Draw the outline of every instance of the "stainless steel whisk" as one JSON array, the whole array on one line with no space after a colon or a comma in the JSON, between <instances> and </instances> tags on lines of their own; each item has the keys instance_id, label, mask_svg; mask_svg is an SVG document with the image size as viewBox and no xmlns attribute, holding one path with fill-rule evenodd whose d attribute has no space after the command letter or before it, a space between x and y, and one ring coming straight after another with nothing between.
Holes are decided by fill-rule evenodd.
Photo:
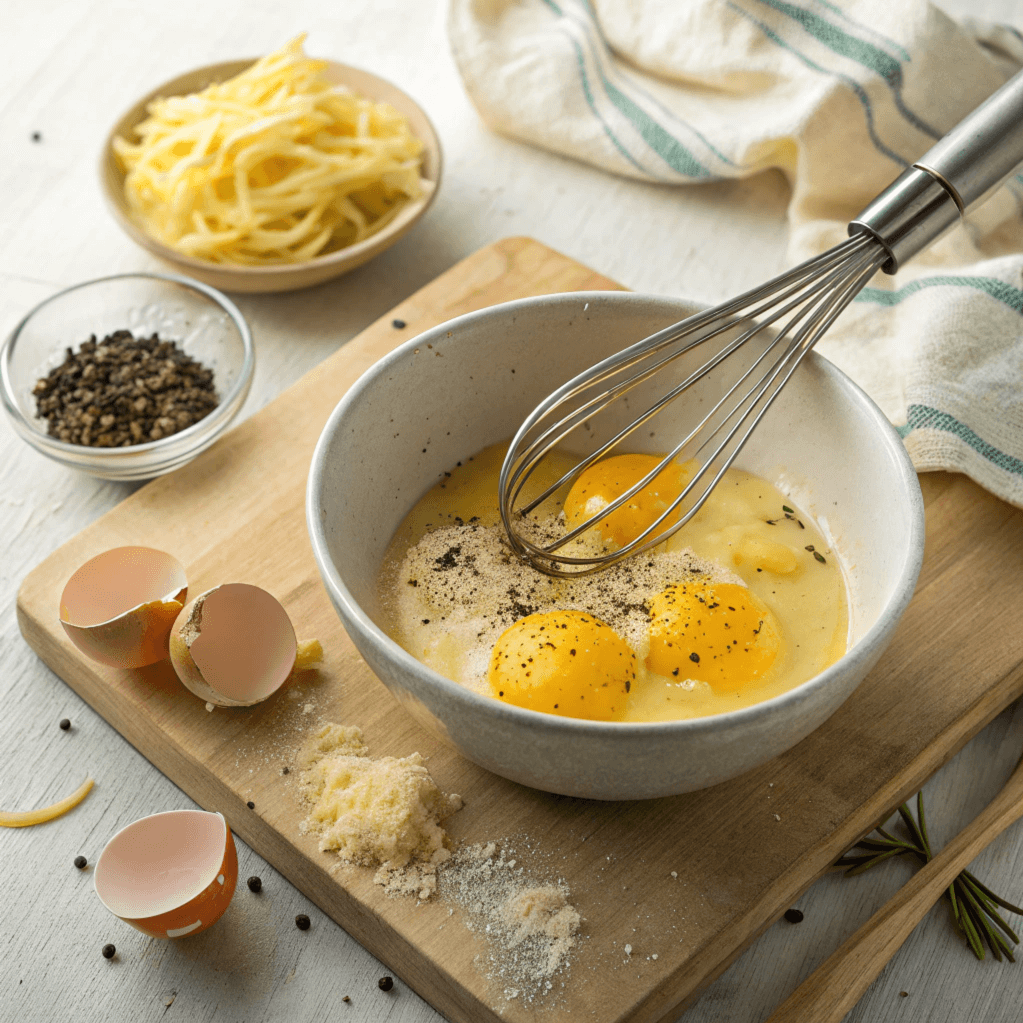
<instances>
[{"instance_id":1,"label":"stainless steel whisk","mask_svg":"<svg viewBox=\"0 0 1023 1023\"><path fill-rule=\"evenodd\" d=\"M1022 71L962 121L888 187L849 225L850 239L733 300L674 324L594 365L556 390L529 415L513 439L499 477L500 512L511 543L520 557L551 576L571 576L595 571L651 548L681 528L698 512L807 353L879 268L890 274L954 225L969 208L980 203L1023 162L1023 75ZM595 514L551 543L537 544L521 529L523 518L580 475L751 340L781 321L780 329L705 416L645 477ZM524 486L542 460L574 431L687 352L712 339L739 330L737 336L533 500L516 508ZM681 494L644 532L616 551L585 556L562 553L564 548L645 489L669 464L683 456L698 463Z\"/></svg>"}]
</instances>

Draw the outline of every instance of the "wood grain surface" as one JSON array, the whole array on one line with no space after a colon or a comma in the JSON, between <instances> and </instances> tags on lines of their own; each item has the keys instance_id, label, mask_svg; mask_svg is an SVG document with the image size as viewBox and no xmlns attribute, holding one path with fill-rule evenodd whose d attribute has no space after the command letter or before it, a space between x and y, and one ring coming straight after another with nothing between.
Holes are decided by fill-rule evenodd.
<instances>
[{"instance_id":1,"label":"wood grain surface","mask_svg":"<svg viewBox=\"0 0 1023 1023\"><path fill-rule=\"evenodd\" d=\"M168 269L122 233L104 205L95 170L103 139L121 113L159 83L203 65L269 51L306 30L309 52L370 70L402 87L428 112L445 149L444 183L429 214L406 239L350 275L303 293L234 297L252 329L258 351L255 379L240 420L252 415L413 292L474 251L506 235L531 235L642 293L717 302L749 289L788 266L786 212L792 194L780 173L692 187L663 187L617 177L488 131L470 103L448 52L444 0L352 0L343 4L249 0L50 0L36 4L7 4L0 39L0 126L5 146L0 178L0 332L7 333L33 306L60 289L107 274ZM111 834L144 814L196 805L42 662L20 636L15 611L17 589L36 564L139 488L71 473L28 448L0 417L0 809L25 809L55 802L91 773L97 785L83 804L50 825L0 831L0 1023L176 1023L323 1023L441 1023L441 1015L401 981L408 971L397 963L393 991L380 992L376 980L389 970L239 838L240 876L261 875L264 889L258 898L242 888L219 927L196 939L158 943L110 917L93 892L91 869L75 870L75 854L94 860ZM771 925L683 1012L684 1023L762 1023L779 1003L912 876L913 865L899 859L852 879L830 870L797 898L804 921ZM1023 997L1023 969L971 958L941 905L928 915L845 1021L849 1023L1015 1023ZM1023 704L1016 701L925 783L930 834L936 848L951 839L1000 789L1023 749ZM970 866L981 879L1018 904L1023 876L1023 825L1016 824ZM1020 0L937 0L946 13L1020 25ZM964 481L930 474L922 479L929 500ZM733 864L761 856L738 830ZM99 956L106 941L118 945L113 961ZM310 915L310 931L295 928L296 913ZM686 882L688 866L680 857L674 868ZM576 971L572 984L586 984L591 974ZM992 642L1014 642L1015 627ZM629 923L615 939L635 939ZM642 857L631 870L645 877Z\"/></svg>"},{"instance_id":2,"label":"wood grain surface","mask_svg":"<svg viewBox=\"0 0 1023 1023\"><path fill-rule=\"evenodd\" d=\"M910 934L958 876L986 846L1023 815L1023 764L1022 760L1004 787L988 807L900 889L898 893L836 950L771 1016L767 1023L839 1023L856 1004Z\"/></svg>"},{"instance_id":3,"label":"wood grain surface","mask_svg":"<svg viewBox=\"0 0 1023 1023\"><path fill-rule=\"evenodd\" d=\"M468 806L448 822L456 840L533 844L567 883L586 924L569 980L556 994L564 1009L609 1021L670 1020L841 854L1023 690L1023 636L1014 627L1019 574L1023 567L1023 515L963 479L941 476L925 479L929 543L918 590L891 647L870 677L835 716L793 750L757 771L705 792L641 803L601 804L533 792L487 774L436 743L401 712L354 651L335 618L319 582L304 529L304 484L312 447L333 404L365 368L406 336L459 313L520 295L616 285L586 268L528 239L507 239L471 256L411 297L183 470L147 485L55 552L26 578L18 597L19 622L27 640L46 662L148 758L203 806L223 811L238 834L441 1012L455 1021L532 1018L533 1010L503 996L501 983L483 975L472 961L487 951L483 937L447 923L448 906L387 898L363 870L329 871L333 861L297 830L302 811L292 776L282 775L302 737L320 718L360 725L374 755L424 753L441 788L462 793ZM223 580L253 581L278 595L302 635L320 637L327 652L325 665L260 707L211 713L177 683L166 664L130 674L87 663L66 639L53 610L61 585L77 565L108 546L142 542L168 550L185 563L193 595ZM391 324L395 316L409 325L399 334Z\"/></svg>"}]
</instances>

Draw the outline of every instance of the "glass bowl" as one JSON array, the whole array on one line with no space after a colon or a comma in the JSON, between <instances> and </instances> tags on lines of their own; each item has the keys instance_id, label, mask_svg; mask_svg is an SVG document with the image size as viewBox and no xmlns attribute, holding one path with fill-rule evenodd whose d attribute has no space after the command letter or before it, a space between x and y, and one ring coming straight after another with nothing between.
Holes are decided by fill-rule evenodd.
<instances>
[{"instance_id":1,"label":"glass bowl","mask_svg":"<svg viewBox=\"0 0 1023 1023\"><path fill-rule=\"evenodd\" d=\"M19 323L0 349L0 397L16 432L34 448L63 465L106 479L127 481L147 479L173 471L210 446L234 418L246 398L252 380L255 358L250 331L239 310L227 297L207 285L178 276L136 272L77 284L43 301ZM102 448L64 442L48 435L46 420L36 417L35 384L65 360L67 348L77 349L94 334L98 341L118 330L128 329L137 337L158 333L162 340L173 340L184 351L213 372L219 404L199 422L162 439L124 447Z\"/></svg>"}]
</instances>

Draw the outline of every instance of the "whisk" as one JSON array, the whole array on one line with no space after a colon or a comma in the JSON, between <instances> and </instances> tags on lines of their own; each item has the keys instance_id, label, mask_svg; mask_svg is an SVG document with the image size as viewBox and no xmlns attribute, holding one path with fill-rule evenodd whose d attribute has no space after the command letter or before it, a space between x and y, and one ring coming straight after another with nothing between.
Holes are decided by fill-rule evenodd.
<instances>
[{"instance_id":1,"label":"whisk","mask_svg":"<svg viewBox=\"0 0 1023 1023\"><path fill-rule=\"evenodd\" d=\"M514 550L521 558L547 574L562 577L593 572L653 547L684 526L700 509L808 352L878 270L891 274L954 225L968 208L982 202L1023 160L1023 75L1021 71L905 171L849 224L848 240L730 301L676 323L594 365L556 390L529 415L512 441L500 474L499 497L502 519ZM637 483L587 519L550 543L541 543L527 535L523 519L722 364L760 334L764 348L748 367L743 362L727 391L677 445ZM525 485L544 459L576 430L677 359L713 338L723 338L722 348L541 493L517 507ZM683 459L695 466L680 494L643 532L616 550L569 554L563 550L649 486L672 462Z\"/></svg>"}]
</instances>

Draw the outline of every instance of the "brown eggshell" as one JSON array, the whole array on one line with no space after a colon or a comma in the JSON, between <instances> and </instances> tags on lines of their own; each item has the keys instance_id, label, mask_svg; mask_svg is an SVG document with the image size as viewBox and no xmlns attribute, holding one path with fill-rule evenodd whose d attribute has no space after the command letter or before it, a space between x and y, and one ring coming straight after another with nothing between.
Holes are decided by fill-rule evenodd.
<instances>
[{"instance_id":1,"label":"brown eggshell","mask_svg":"<svg viewBox=\"0 0 1023 1023\"><path fill-rule=\"evenodd\" d=\"M148 547L128 546L106 551L83 564L68 581L60 598L60 622L71 641L86 654L99 662L118 668L137 668L155 663L167 657L169 635L187 594L187 582L182 565L169 554Z\"/></svg>"},{"instance_id":2,"label":"brown eggshell","mask_svg":"<svg viewBox=\"0 0 1023 1023\"><path fill-rule=\"evenodd\" d=\"M150 937L173 938L200 933L214 923L227 909L236 888L238 869L236 849L229 827L221 814L195 810L178 810L147 816L125 827L108 842L96 863L94 877L95 890L106 908Z\"/></svg>"},{"instance_id":3,"label":"brown eggshell","mask_svg":"<svg viewBox=\"0 0 1023 1023\"><path fill-rule=\"evenodd\" d=\"M205 702L221 706L249 706L268 698L286 681L295 665L297 645L294 629L285 610L273 596L257 586L241 583L231 583L219 586L197 597L182 610L173 626L170 642L171 661L182 683Z\"/></svg>"}]
</instances>

